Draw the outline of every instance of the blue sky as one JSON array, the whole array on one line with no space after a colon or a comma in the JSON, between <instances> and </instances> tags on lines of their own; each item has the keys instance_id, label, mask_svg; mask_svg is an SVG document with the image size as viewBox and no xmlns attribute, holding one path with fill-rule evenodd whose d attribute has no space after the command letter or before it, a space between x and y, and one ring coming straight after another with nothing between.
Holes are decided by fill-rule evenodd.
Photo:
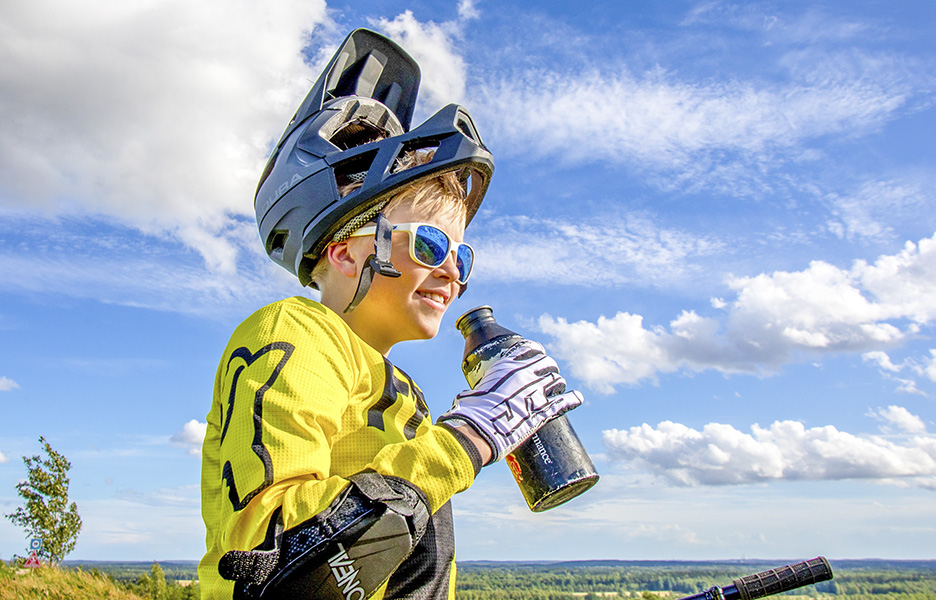
<instances>
[{"instance_id":1,"label":"blue sky","mask_svg":"<svg viewBox=\"0 0 936 600\"><path fill-rule=\"evenodd\" d=\"M0 9L0 513L11 513L20 502L13 487L26 474L20 456L38 453L40 435L72 461L71 492L85 523L72 559L200 559L205 538L198 507L199 449L217 361L235 324L268 301L307 292L261 253L252 210L253 191L268 151L338 43L353 27L369 27L397 39L423 67L416 124L450 101L468 106L498 165L491 188L466 236L479 253L471 289L450 311L436 340L400 344L390 358L419 382L437 415L465 385L459 370L462 341L453 324L462 311L488 303L505 325L545 343L587 403L570 415L603 477L590 493L546 514L530 514L503 464L485 469L473 488L455 499L459 559L525 559L932 558L936 526L936 195L934 2L766 2L568 3L285 0L267 3L13 0ZM26 553L26 536L6 520L0 521L0 559Z\"/></svg>"}]
</instances>

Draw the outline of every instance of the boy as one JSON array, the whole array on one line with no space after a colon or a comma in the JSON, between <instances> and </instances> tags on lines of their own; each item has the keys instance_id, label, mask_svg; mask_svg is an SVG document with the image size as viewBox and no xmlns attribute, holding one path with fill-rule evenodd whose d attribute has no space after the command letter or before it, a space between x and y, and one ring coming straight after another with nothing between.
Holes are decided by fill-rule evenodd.
<instances>
[{"instance_id":1,"label":"boy","mask_svg":"<svg viewBox=\"0 0 936 600\"><path fill-rule=\"evenodd\" d=\"M294 297L262 308L236 328L219 366L203 451L202 506L209 548L198 569L204 598L454 598L454 545L449 498L469 487L481 467L506 455L545 422L582 403L578 392L566 392L554 362L532 341L514 347L492 366L476 388L459 395L453 408L433 424L419 386L385 357L397 341L433 338L450 303L464 291L475 256L463 239L464 230L482 200L494 164L465 109L450 104L415 130L408 131L419 78L417 66L398 46L371 31L358 30L349 35L296 114L273 153L258 187L256 206L261 236L270 257L322 293L320 302Z\"/></svg>"}]
</instances>

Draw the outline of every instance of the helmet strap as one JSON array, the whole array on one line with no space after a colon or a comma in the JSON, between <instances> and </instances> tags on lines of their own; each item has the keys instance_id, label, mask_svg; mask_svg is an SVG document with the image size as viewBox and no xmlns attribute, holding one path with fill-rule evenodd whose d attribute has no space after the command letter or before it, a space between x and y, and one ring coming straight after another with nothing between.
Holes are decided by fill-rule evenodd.
<instances>
[{"instance_id":1,"label":"helmet strap","mask_svg":"<svg viewBox=\"0 0 936 600\"><path fill-rule=\"evenodd\" d=\"M392 225L382 212L378 212L371 222L376 222L376 227L374 243L374 253L368 257L360 275L356 291L351 301L344 311L345 314L352 312L364 298L369 290L375 274L396 278L401 276L400 272L394 268L391 261Z\"/></svg>"}]
</instances>

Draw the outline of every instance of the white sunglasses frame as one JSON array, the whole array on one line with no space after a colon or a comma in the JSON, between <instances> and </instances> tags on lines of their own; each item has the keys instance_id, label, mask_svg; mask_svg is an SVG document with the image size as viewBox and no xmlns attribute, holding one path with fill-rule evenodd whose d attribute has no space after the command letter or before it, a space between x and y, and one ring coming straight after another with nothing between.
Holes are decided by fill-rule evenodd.
<instances>
[{"instance_id":1,"label":"white sunglasses frame","mask_svg":"<svg viewBox=\"0 0 936 600\"><path fill-rule=\"evenodd\" d=\"M472 260L467 273L462 280L459 272L458 283L464 286L467 282L473 270L474 264L475 252L472 246L464 242L457 242L446 232L436 225L423 222L407 222L409 223L392 224L392 231L408 232L410 258L416 263L427 268L438 268L445 262L450 254L455 254L457 267L458 255L457 251L460 246L466 246L471 252ZM448 244L448 251L442 262L438 265L429 265L417 258L415 252L415 242L417 235L417 231L420 226L425 226L437 230L445 236ZM373 236L376 232L376 225L368 225L357 230L347 237L360 237Z\"/></svg>"}]
</instances>

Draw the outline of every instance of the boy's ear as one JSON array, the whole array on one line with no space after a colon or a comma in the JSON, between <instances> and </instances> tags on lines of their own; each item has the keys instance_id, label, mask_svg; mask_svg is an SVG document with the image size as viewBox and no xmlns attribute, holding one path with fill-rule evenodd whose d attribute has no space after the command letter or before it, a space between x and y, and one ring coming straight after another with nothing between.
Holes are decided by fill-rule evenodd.
<instances>
[{"instance_id":1,"label":"boy's ear","mask_svg":"<svg viewBox=\"0 0 936 600\"><path fill-rule=\"evenodd\" d=\"M343 275L353 278L358 276L358 264L355 258L348 240L330 244L326 247L325 252L327 258L332 267Z\"/></svg>"}]
</instances>

